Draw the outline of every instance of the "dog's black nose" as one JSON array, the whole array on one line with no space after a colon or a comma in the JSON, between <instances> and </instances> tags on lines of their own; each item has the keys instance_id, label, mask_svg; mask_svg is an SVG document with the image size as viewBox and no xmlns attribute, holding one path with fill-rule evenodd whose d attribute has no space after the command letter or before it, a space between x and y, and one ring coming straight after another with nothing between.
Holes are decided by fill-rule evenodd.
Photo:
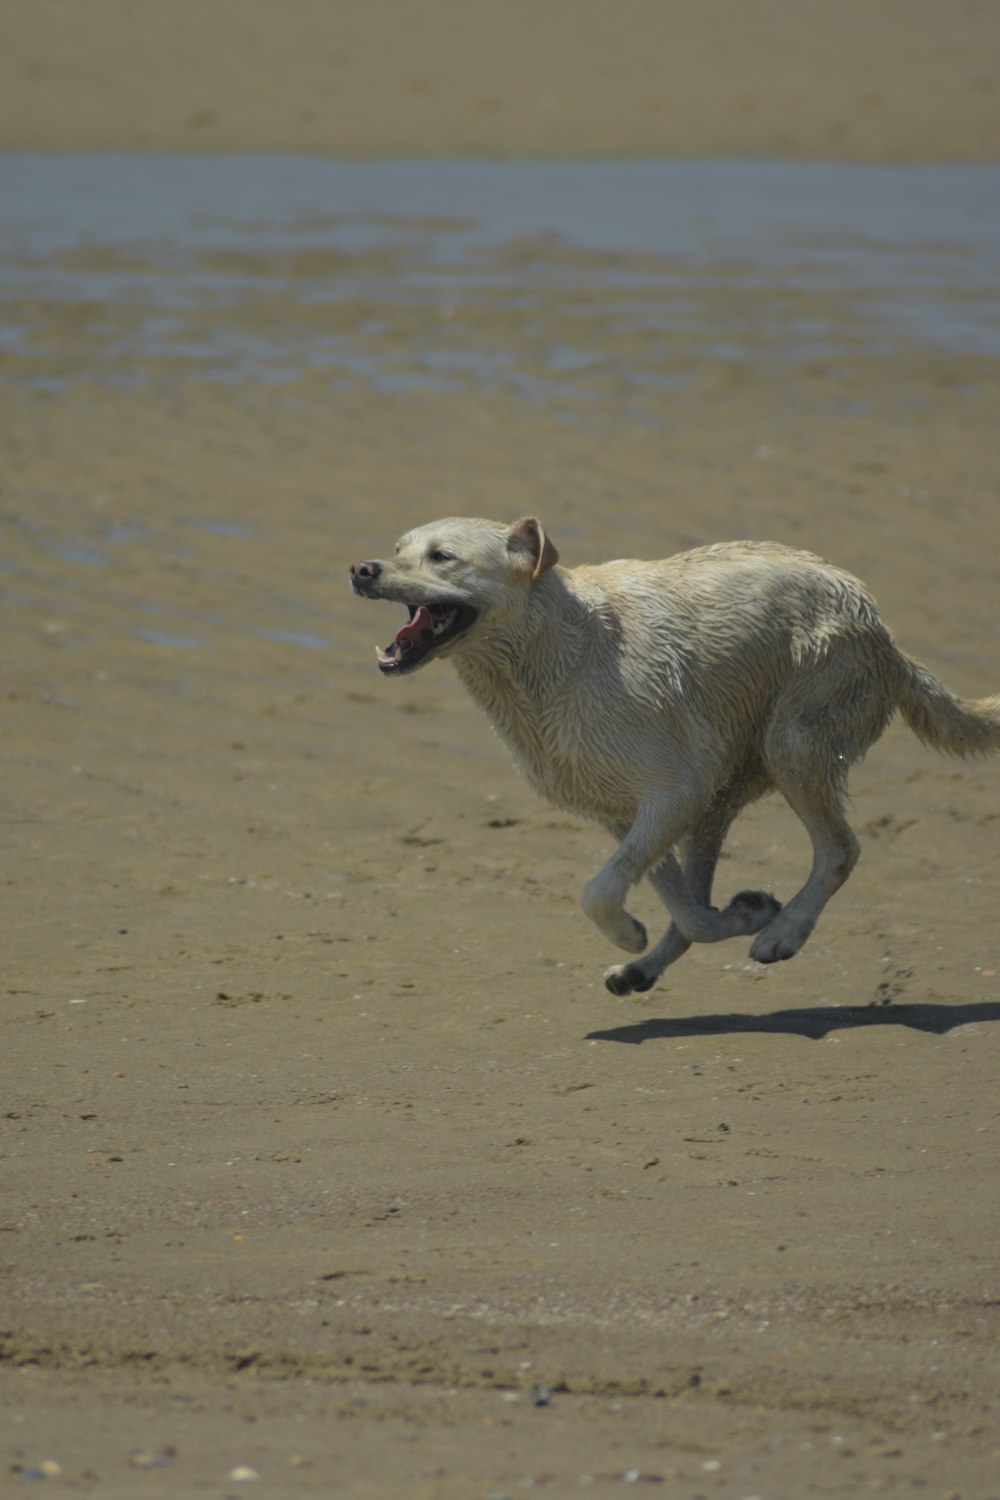
<instances>
[{"instance_id":1,"label":"dog's black nose","mask_svg":"<svg viewBox=\"0 0 1000 1500\"><path fill-rule=\"evenodd\" d=\"M349 571L353 587L357 590L362 586L370 583L378 577L383 569L378 561L361 561L351 564Z\"/></svg>"}]
</instances>

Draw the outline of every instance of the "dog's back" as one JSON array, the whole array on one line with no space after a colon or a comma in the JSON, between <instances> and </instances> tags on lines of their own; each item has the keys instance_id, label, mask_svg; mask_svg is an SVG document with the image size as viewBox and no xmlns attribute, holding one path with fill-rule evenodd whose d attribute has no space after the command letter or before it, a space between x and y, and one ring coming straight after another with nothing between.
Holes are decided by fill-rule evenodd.
<instances>
[{"instance_id":1,"label":"dog's back","mask_svg":"<svg viewBox=\"0 0 1000 1500\"><path fill-rule=\"evenodd\" d=\"M766 778L765 740L779 704L814 713L816 723L840 721L840 755L855 760L882 731L893 709L898 656L871 597L858 581L812 556L770 543L739 542L706 547L657 562L618 561L570 570L553 568L537 581L527 617L501 650L488 638L455 658L459 672L539 789L550 799L614 825L630 820L639 801L659 786L689 775L694 764L706 794L735 777Z\"/></svg>"}]
</instances>

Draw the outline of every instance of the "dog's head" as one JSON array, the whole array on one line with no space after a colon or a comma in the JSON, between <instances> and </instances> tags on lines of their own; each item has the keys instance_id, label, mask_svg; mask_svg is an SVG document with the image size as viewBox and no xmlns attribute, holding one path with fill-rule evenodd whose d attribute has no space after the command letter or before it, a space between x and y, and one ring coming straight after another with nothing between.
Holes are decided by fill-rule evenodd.
<instances>
[{"instance_id":1,"label":"dog's head","mask_svg":"<svg viewBox=\"0 0 1000 1500\"><path fill-rule=\"evenodd\" d=\"M558 554L537 518L527 517L508 527L485 520L450 518L409 531L399 540L394 559L356 562L349 567L353 591L367 598L391 600L407 606L410 618L378 656L379 670L390 675L405 673L473 638L479 622L497 623L522 611L525 595L538 578L558 561Z\"/></svg>"}]
</instances>

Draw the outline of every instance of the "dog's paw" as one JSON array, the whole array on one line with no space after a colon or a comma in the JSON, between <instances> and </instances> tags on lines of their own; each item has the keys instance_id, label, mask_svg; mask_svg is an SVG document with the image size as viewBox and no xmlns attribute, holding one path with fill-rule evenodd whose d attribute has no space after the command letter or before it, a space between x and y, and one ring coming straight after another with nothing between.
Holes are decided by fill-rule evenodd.
<instances>
[{"instance_id":1,"label":"dog's paw","mask_svg":"<svg viewBox=\"0 0 1000 1500\"><path fill-rule=\"evenodd\" d=\"M785 922L779 917L760 933L750 948L750 957L761 964L769 964L790 959L798 953L808 938L813 928L812 922L802 920Z\"/></svg>"},{"instance_id":2,"label":"dog's paw","mask_svg":"<svg viewBox=\"0 0 1000 1500\"><path fill-rule=\"evenodd\" d=\"M602 876L597 876L585 886L581 899L581 906L588 917L612 943L630 953L641 953L646 949L648 942L647 930L643 924L628 913L620 903L621 897L616 891L617 901L609 896Z\"/></svg>"},{"instance_id":3,"label":"dog's paw","mask_svg":"<svg viewBox=\"0 0 1000 1500\"><path fill-rule=\"evenodd\" d=\"M617 920L602 927L604 934L617 946L628 952L636 954L644 952L648 945L647 929L643 924L628 913L623 911Z\"/></svg>"},{"instance_id":4,"label":"dog's paw","mask_svg":"<svg viewBox=\"0 0 1000 1500\"><path fill-rule=\"evenodd\" d=\"M604 978L606 988L614 995L622 997L634 992L643 992L653 987L658 975L651 975L640 965L625 964L611 968L606 971Z\"/></svg>"},{"instance_id":5,"label":"dog's paw","mask_svg":"<svg viewBox=\"0 0 1000 1500\"><path fill-rule=\"evenodd\" d=\"M747 890L736 893L723 914L740 923L740 935L750 935L759 933L771 923L782 910L781 902L769 893L757 890Z\"/></svg>"},{"instance_id":6,"label":"dog's paw","mask_svg":"<svg viewBox=\"0 0 1000 1500\"><path fill-rule=\"evenodd\" d=\"M762 932L781 910L781 900L767 891L739 891L723 912L723 917L735 927L734 938L750 938L756 933Z\"/></svg>"}]
</instances>

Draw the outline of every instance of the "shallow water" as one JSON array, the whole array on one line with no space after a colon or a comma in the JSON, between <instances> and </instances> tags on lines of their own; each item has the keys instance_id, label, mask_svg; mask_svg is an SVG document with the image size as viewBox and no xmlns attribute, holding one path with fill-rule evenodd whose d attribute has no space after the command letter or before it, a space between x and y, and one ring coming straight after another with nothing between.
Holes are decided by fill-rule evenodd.
<instances>
[{"instance_id":1,"label":"shallow water","mask_svg":"<svg viewBox=\"0 0 1000 1500\"><path fill-rule=\"evenodd\" d=\"M8 153L0 156L0 378L56 388L79 378L125 382L190 373L221 380L286 380L310 371L388 391L481 389L578 404L595 398L608 379L642 396L686 383L699 360L800 362L921 349L961 355L1000 354L1000 167L988 164L912 167L760 160L336 160L290 157Z\"/></svg>"}]
</instances>

